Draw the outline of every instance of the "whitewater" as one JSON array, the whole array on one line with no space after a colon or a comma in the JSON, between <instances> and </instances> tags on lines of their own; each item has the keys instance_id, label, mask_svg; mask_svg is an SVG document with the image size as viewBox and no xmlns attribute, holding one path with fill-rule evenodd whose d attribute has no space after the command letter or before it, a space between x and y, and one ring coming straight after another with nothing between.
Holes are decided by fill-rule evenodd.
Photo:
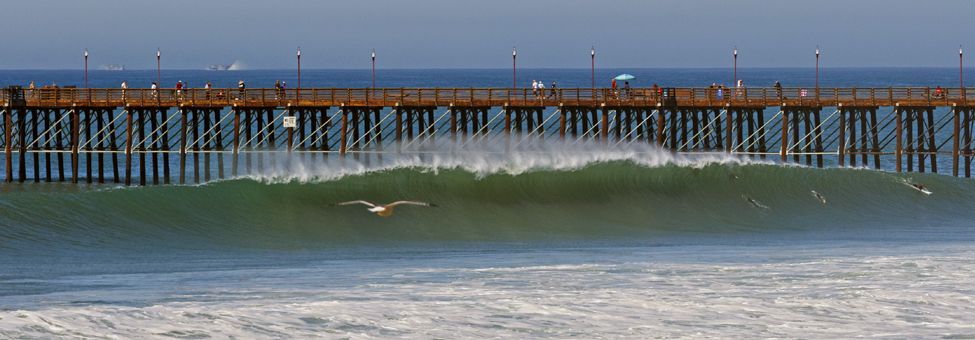
<instances>
[{"instance_id":1,"label":"whitewater","mask_svg":"<svg viewBox=\"0 0 975 340\"><path fill-rule=\"evenodd\" d=\"M137 187L16 184L4 186L0 211L0 337L9 338L463 338L484 337L553 338L744 337L975 337L973 292L975 187L970 180L927 174L900 174L855 168L814 169L722 154L678 155L647 145L610 145L525 139L517 144L424 142L394 153L339 157L278 156L267 168L234 178L193 185ZM357 199L381 202L406 199L435 202L438 208L404 207L388 219L334 203ZM907 185L921 182L935 193L927 197ZM823 204L811 191L821 193L828 203Z\"/></svg>"}]
</instances>

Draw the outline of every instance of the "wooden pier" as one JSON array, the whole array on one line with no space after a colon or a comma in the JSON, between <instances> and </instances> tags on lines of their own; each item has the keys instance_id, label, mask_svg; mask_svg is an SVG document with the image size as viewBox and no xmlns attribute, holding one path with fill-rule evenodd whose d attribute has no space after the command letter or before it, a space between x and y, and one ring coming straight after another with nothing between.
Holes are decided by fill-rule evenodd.
<instances>
[{"instance_id":1,"label":"wooden pier","mask_svg":"<svg viewBox=\"0 0 975 340\"><path fill-rule=\"evenodd\" d=\"M136 89L8 88L0 94L4 159L4 181L58 181L139 184L197 183L261 170L282 153L300 157L380 157L384 154L407 152L413 144L446 139L459 147L474 143L515 143L530 138L558 139L570 143L653 144L676 153L726 153L818 167L849 166L912 172L950 173L955 176L971 177L975 100L972 89L890 88L728 88L548 89L538 94L529 89L467 88L309 89L182 89Z\"/></svg>"}]
</instances>

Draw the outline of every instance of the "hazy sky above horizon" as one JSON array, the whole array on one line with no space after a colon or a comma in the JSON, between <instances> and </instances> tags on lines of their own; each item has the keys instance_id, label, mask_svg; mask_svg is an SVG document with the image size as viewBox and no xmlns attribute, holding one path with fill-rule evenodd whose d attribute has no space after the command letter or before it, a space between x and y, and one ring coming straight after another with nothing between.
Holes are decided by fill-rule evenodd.
<instances>
[{"instance_id":1,"label":"hazy sky above horizon","mask_svg":"<svg viewBox=\"0 0 975 340\"><path fill-rule=\"evenodd\" d=\"M444 0L341 0L333 1L181 0L149 1L99 0L33 0L4 2L0 7L0 69L81 68L82 49L89 48L91 68L106 64L122 64L131 69L155 68L155 48L162 48L164 68L192 69L238 61L253 69L294 67L296 46L302 46L302 68L369 68L369 50L376 48L379 68L510 68L512 46L518 46L518 67L589 68L589 46L596 46L598 67L724 67L730 65L732 47L739 48L739 67L781 67L812 66L816 44L822 46L822 66L956 66L958 44L975 47L975 1L847 0L796 1L720 0L678 1L497 0L491 1Z\"/></svg>"}]
</instances>

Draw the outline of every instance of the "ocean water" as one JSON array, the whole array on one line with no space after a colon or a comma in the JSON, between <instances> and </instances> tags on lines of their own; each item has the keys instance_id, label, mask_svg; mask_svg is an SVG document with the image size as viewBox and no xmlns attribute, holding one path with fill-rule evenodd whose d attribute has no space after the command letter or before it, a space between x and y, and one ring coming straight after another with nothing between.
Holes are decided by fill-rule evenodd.
<instances>
[{"instance_id":1,"label":"ocean water","mask_svg":"<svg viewBox=\"0 0 975 340\"><path fill-rule=\"evenodd\" d=\"M615 147L542 141L522 144L507 153L490 143L458 152L448 143L426 145L424 151L375 160L280 158L270 168L236 178L197 185L134 187L48 183L0 184L0 338L636 338L667 337L703 338L804 337L975 338L975 181L934 174L901 174L854 168L819 169L776 164L724 155L678 156L643 144ZM824 86L931 86L954 81L950 69L850 69L824 71ZM506 86L507 70L380 70L380 86ZM234 84L239 77L254 85L294 76L292 71L166 71L164 79ZM662 84L705 86L728 77L728 70L602 70L607 75L625 72ZM368 86L368 71L303 71L303 86ZM0 83L77 83L79 71L1 71ZM388 219L369 214L362 206L335 206L340 202L359 199L386 202L409 198L436 203L437 207L401 207ZM745 69L746 82L811 82L811 69ZM588 85L589 70L523 70L525 79L557 80L566 87ZM98 72L91 79L93 86L112 86L124 78L131 84L154 78L154 71ZM925 196L906 183L924 183L934 194ZM811 191L823 194L825 205Z\"/></svg>"}]
</instances>

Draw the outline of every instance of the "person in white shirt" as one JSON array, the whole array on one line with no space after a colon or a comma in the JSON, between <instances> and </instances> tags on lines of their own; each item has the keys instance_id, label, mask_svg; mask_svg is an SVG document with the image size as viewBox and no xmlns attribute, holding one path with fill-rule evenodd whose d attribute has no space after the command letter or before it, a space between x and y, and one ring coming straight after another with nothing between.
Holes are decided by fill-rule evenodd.
<instances>
[{"instance_id":1,"label":"person in white shirt","mask_svg":"<svg viewBox=\"0 0 975 340\"><path fill-rule=\"evenodd\" d=\"M122 94L122 100L125 100L126 98L128 86L126 81L123 80L120 86Z\"/></svg>"},{"instance_id":2,"label":"person in white shirt","mask_svg":"<svg viewBox=\"0 0 975 340\"><path fill-rule=\"evenodd\" d=\"M543 81L538 81L538 95L536 95L540 98L544 96L545 90L545 86Z\"/></svg>"},{"instance_id":3,"label":"person in white shirt","mask_svg":"<svg viewBox=\"0 0 975 340\"><path fill-rule=\"evenodd\" d=\"M537 80L533 80L532 85L532 92L533 96L537 96L538 92L538 82Z\"/></svg>"}]
</instances>

